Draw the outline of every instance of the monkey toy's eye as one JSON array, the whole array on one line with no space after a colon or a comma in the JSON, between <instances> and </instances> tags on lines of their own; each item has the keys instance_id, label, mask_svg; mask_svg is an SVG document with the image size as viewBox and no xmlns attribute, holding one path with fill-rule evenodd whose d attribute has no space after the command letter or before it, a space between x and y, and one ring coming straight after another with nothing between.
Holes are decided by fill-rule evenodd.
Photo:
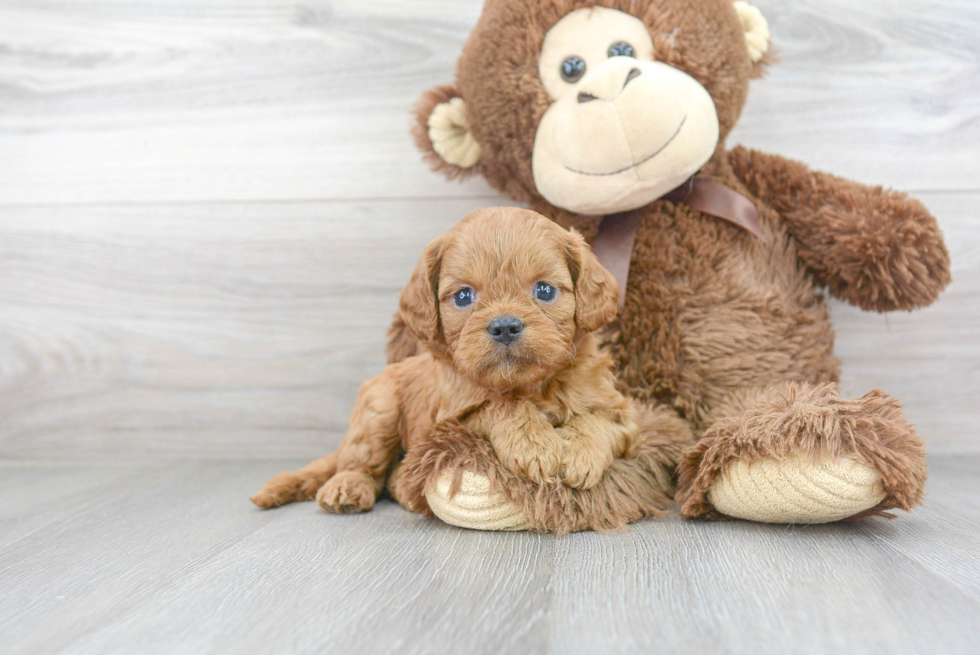
<instances>
[{"instance_id":1,"label":"monkey toy's eye","mask_svg":"<svg viewBox=\"0 0 980 655\"><path fill-rule=\"evenodd\" d=\"M561 65L561 76L566 82L573 83L580 79L584 74L586 67L585 61L581 58L573 55L565 59Z\"/></svg>"},{"instance_id":2,"label":"monkey toy's eye","mask_svg":"<svg viewBox=\"0 0 980 655\"><path fill-rule=\"evenodd\" d=\"M623 56L630 57L634 57L634 47L625 41L620 41L610 46L607 53L609 57Z\"/></svg>"},{"instance_id":3,"label":"monkey toy's eye","mask_svg":"<svg viewBox=\"0 0 980 655\"><path fill-rule=\"evenodd\" d=\"M537 282L535 286L535 290L534 292L535 298L543 302L550 303L554 301L558 294L558 289L546 282Z\"/></svg>"},{"instance_id":4,"label":"monkey toy's eye","mask_svg":"<svg viewBox=\"0 0 980 655\"><path fill-rule=\"evenodd\" d=\"M468 287L464 287L452 295L452 301L455 307L460 308L464 308L470 305L474 302L475 296L474 290Z\"/></svg>"}]
</instances>

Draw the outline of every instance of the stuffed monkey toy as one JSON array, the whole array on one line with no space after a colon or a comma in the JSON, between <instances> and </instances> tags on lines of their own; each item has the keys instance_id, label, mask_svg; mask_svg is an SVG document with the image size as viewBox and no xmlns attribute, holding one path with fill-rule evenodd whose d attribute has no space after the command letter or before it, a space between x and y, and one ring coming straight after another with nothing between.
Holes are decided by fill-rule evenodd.
<instances>
[{"instance_id":1,"label":"stuffed monkey toy","mask_svg":"<svg viewBox=\"0 0 980 655\"><path fill-rule=\"evenodd\" d=\"M921 502L925 477L924 447L896 401L878 389L856 399L842 399L829 314L823 292L869 311L911 310L931 304L950 281L949 256L936 222L922 204L907 195L821 173L779 156L725 145L746 101L749 84L771 62L769 26L758 8L733 0L489 0L458 61L455 84L427 90L417 105L414 136L432 167L454 180L480 174L501 193L584 235L622 287L619 317L605 337L623 390L655 412L672 415L671 438L645 445L645 458L618 461L598 486L583 492L534 486L502 469L485 445L453 425L437 426L424 450L407 453L402 469L411 469L417 500L410 509L434 513L447 522L478 528L516 527L558 532L618 525L662 510L664 480L684 517L716 519L731 517L767 522L821 523L911 508ZM396 316L387 353L393 362L415 351L417 342Z\"/></svg>"}]
</instances>

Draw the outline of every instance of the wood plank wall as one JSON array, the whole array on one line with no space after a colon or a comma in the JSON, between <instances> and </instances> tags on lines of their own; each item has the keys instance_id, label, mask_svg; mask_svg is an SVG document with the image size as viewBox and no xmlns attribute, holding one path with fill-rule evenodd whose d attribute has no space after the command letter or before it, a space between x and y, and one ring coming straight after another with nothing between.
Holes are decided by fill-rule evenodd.
<instances>
[{"instance_id":1,"label":"wood plank wall","mask_svg":"<svg viewBox=\"0 0 980 655\"><path fill-rule=\"evenodd\" d=\"M384 334L398 292L425 243L473 209L504 202L484 182L447 183L423 166L408 136L408 109L424 88L451 80L458 51L480 12L480 0L312 0L130 1L0 0L0 457L312 457L338 443L359 383L382 367ZM914 314L872 315L834 304L846 395L881 387L901 397L933 452L980 452L976 427L980 370L980 8L974 0L797 0L756 0L770 21L782 62L754 86L741 123L729 141L780 153L844 176L912 191L938 215L953 254L955 283L936 306Z\"/></svg>"}]
</instances>

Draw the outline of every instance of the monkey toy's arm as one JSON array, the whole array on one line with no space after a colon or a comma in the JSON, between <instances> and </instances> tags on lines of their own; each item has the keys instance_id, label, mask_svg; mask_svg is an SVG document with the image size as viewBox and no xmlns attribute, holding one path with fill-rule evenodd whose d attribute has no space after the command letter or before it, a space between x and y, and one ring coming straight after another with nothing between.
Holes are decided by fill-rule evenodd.
<instances>
[{"instance_id":1,"label":"monkey toy's arm","mask_svg":"<svg viewBox=\"0 0 980 655\"><path fill-rule=\"evenodd\" d=\"M920 202L901 193L867 186L830 175L809 170L805 165L777 156L737 147L729 153L729 160L736 175L753 195L778 213L798 245L800 259L820 284L826 285L832 295L866 310L886 311L909 310L931 304L951 279L949 256L935 219Z\"/></svg>"}]
</instances>

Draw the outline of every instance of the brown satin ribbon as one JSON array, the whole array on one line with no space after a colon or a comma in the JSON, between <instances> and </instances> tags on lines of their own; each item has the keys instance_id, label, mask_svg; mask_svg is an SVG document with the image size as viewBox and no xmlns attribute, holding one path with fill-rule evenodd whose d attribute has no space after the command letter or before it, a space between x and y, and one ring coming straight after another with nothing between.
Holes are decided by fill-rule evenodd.
<instances>
[{"instance_id":1,"label":"brown satin ribbon","mask_svg":"<svg viewBox=\"0 0 980 655\"><path fill-rule=\"evenodd\" d=\"M707 179L693 177L680 187L665 195L662 199L685 204L699 211L728 221L744 229L765 242L766 237L760 226L758 211L751 200L721 184ZM612 274L619 284L619 307L624 306L627 281L633 246L639 225L639 216L635 211L604 217L592 245L593 249L601 264Z\"/></svg>"}]
</instances>

